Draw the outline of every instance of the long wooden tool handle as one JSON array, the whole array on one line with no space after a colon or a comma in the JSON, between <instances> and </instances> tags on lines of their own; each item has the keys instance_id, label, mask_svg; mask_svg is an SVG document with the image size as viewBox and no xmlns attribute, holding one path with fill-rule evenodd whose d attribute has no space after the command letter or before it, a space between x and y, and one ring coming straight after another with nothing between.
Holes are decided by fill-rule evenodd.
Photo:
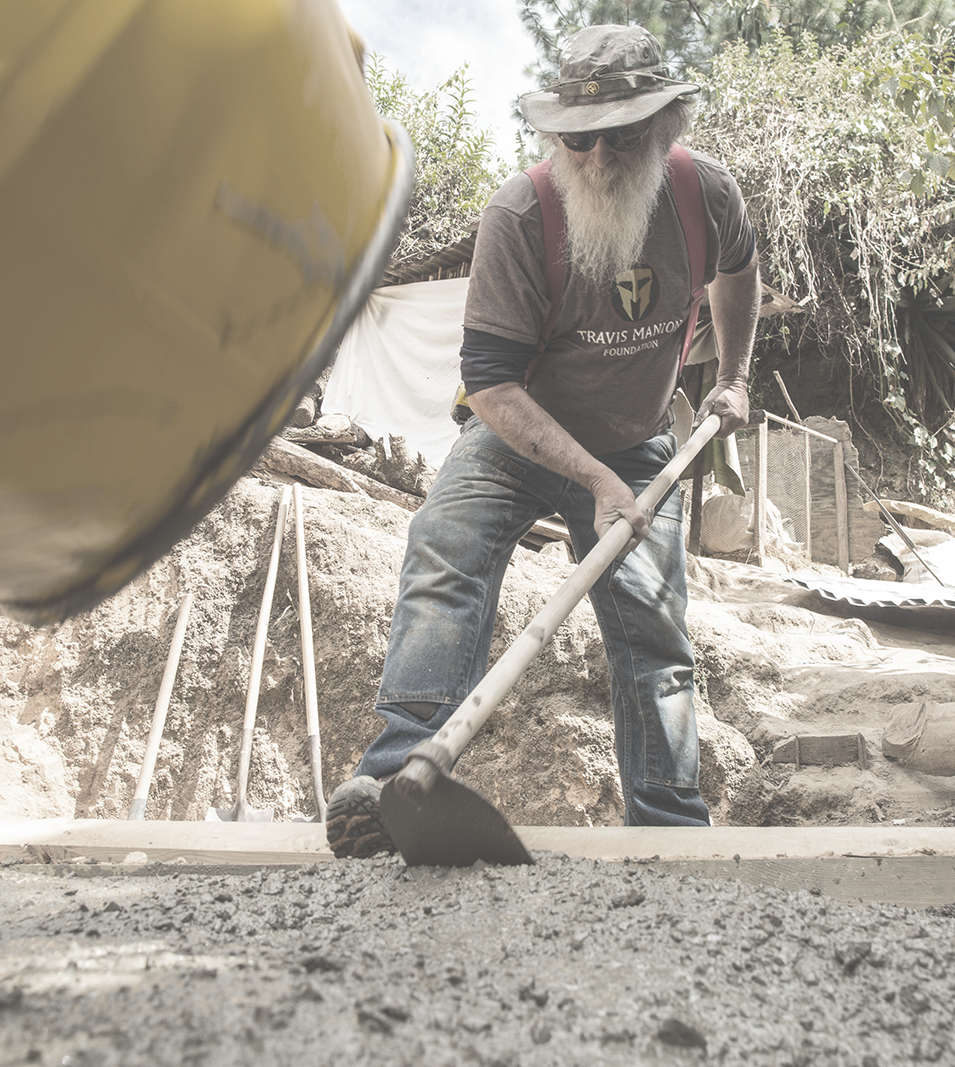
<instances>
[{"instance_id":1,"label":"long wooden tool handle","mask_svg":"<svg viewBox=\"0 0 955 1067\"><path fill-rule=\"evenodd\" d=\"M445 751L447 771L537 654L604 571L635 535L626 519L620 518L580 563L552 597L430 741L423 742L421 755L428 759L437 754L435 746ZM718 415L709 415L671 460L638 497L636 503L643 511L651 513L677 480L683 471L719 429L721 420Z\"/></svg>"},{"instance_id":2,"label":"long wooden tool handle","mask_svg":"<svg viewBox=\"0 0 955 1067\"><path fill-rule=\"evenodd\" d=\"M127 820L144 820L147 799L164 728L165 720L178 667L189 617L194 600L193 593L187 593L182 601L155 707L140 774Z\"/></svg>"},{"instance_id":3,"label":"long wooden tool handle","mask_svg":"<svg viewBox=\"0 0 955 1067\"><path fill-rule=\"evenodd\" d=\"M251 760L251 747L257 708L266 640L282 543L286 526L292 485L285 485L280 498L271 555L256 628L247 693L238 771L236 800L237 804L244 803Z\"/></svg>"},{"instance_id":4,"label":"long wooden tool handle","mask_svg":"<svg viewBox=\"0 0 955 1067\"><path fill-rule=\"evenodd\" d=\"M294 513L296 533L296 554L299 600L299 614L309 755L319 822L325 823L326 805L322 782L321 754L314 654L314 643L312 627L301 487L299 483L295 483L293 489Z\"/></svg>"}]
</instances>

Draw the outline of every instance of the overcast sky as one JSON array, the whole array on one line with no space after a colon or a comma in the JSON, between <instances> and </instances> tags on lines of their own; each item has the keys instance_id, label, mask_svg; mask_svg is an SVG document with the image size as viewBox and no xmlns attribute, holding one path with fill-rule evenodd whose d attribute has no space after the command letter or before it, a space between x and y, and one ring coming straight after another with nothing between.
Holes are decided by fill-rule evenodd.
<instances>
[{"instance_id":1,"label":"overcast sky","mask_svg":"<svg viewBox=\"0 0 955 1067\"><path fill-rule=\"evenodd\" d=\"M367 51L381 55L388 69L402 73L414 89L422 91L433 89L466 63L474 96L473 103L481 127L494 133L500 154L508 160L513 156L515 135L519 125L510 117L515 96L537 87L522 71L535 57L533 44L517 18L518 0L478 0L469 4L456 0L337 0L346 20L364 39Z\"/></svg>"}]
</instances>

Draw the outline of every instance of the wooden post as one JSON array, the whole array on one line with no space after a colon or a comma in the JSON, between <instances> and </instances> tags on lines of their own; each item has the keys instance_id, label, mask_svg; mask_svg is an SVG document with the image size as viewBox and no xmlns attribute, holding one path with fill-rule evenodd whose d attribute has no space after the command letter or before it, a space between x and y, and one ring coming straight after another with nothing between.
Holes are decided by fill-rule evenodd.
<instances>
[{"instance_id":1,"label":"wooden post","mask_svg":"<svg viewBox=\"0 0 955 1067\"><path fill-rule=\"evenodd\" d=\"M838 566L844 573L849 574L848 506L844 464L844 451L842 443L838 443L832 445L833 458L836 513Z\"/></svg>"},{"instance_id":2,"label":"wooden post","mask_svg":"<svg viewBox=\"0 0 955 1067\"><path fill-rule=\"evenodd\" d=\"M811 513L812 509L811 482L811 446L810 435L802 434L804 445L805 484L805 552L810 561L812 557Z\"/></svg>"},{"instance_id":3,"label":"wooden post","mask_svg":"<svg viewBox=\"0 0 955 1067\"><path fill-rule=\"evenodd\" d=\"M762 566L765 556L766 501L768 493L768 422L764 419L758 427L756 446L756 454L757 472L754 507L754 542L758 566Z\"/></svg>"},{"instance_id":4,"label":"wooden post","mask_svg":"<svg viewBox=\"0 0 955 1067\"><path fill-rule=\"evenodd\" d=\"M689 553L696 556L700 555L701 545L702 509L703 471L704 458L702 454L697 456L694 462L691 493L690 522L688 548Z\"/></svg>"},{"instance_id":5,"label":"wooden post","mask_svg":"<svg viewBox=\"0 0 955 1067\"><path fill-rule=\"evenodd\" d=\"M703 468L704 458L701 452L696 458L693 465L693 475L691 485L690 518L690 526L687 550L691 555L699 556L701 548L702 510ZM698 369L698 378L695 396L694 411L698 411L702 400L703 377L701 365Z\"/></svg>"},{"instance_id":6,"label":"wooden post","mask_svg":"<svg viewBox=\"0 0 955 1067\"><path fill-rule=\"evenodd\" d=\"M780 374L778 370L774 370L773 374L787 404L797 423L803 422L791 398Z\"/></svg>"},{"instance_id":7,"label":"wooden post","mask_svg":"<svg viewBox=\"0 0 955 1067\"><path fill-rule=\"evenodd\" d=\"M134 821L145 819L145 810L153 773L161 742L165 721L178 667L188 621L194 598L192 593L187 593L182 600L155 708L139 778L127 819Z\"/></svg>"}]
</instances>

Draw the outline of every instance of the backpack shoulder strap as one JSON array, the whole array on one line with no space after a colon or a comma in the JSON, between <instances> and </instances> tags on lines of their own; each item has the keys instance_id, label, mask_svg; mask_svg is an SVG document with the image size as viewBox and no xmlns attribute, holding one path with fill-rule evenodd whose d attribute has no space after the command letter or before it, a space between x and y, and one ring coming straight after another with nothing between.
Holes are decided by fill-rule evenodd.
<instances>
[{"instance_id":1,"label":"backpack shoulder strap","mask_svg":"<svg viewBox=\"0 0 955 1067\"><path fill-rule=\"evenodd\" d=\"M691 284L691 306L679 366L681 372L688 357L704 291L704 280L707 244L704 207L699 176L690 154L682 145L674 144L668 158L670 182L684 234L690 264Z\"/></svg>"},{"instance_id":2,"label":"backpack shoulder strap","mask_svg":"<svg viewBox=\"0 0 955 1067\"><path fill-rule=\"evenodd\" d=\"M563 294L565 267L563 255L565 231L565 217L563 207L551 174L551 160L547 159L529 168L526 172L533 182L542 213L545 257L545 276L550 304L550 312L542 327L536 355L532 358L525 375L525 386L530 383L541 361L545 347L558 317Z\"/></svg>"}]
</instances>

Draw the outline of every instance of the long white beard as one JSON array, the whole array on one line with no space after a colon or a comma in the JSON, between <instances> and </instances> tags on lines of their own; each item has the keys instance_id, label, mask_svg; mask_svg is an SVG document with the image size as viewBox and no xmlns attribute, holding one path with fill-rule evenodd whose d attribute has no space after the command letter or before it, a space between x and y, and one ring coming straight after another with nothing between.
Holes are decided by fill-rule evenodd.
<instances>
[{"instance_id":1,"label":"long white beard","mask_svg":"<svg viewBox=\"0 0 955 1067\"><path fill-rule=\"evenodd\" d=\"M579 164L571 151L557 139L552 157L552 174L564 204L567 224L567 250L569 262L593 287L602 288L616 276L640 261L654 210L666 177L666 158L680 131L666 113L655 119L634 160L625 162L617 157L601 169L591 162Z\"/></svg>"}]
</instances>

